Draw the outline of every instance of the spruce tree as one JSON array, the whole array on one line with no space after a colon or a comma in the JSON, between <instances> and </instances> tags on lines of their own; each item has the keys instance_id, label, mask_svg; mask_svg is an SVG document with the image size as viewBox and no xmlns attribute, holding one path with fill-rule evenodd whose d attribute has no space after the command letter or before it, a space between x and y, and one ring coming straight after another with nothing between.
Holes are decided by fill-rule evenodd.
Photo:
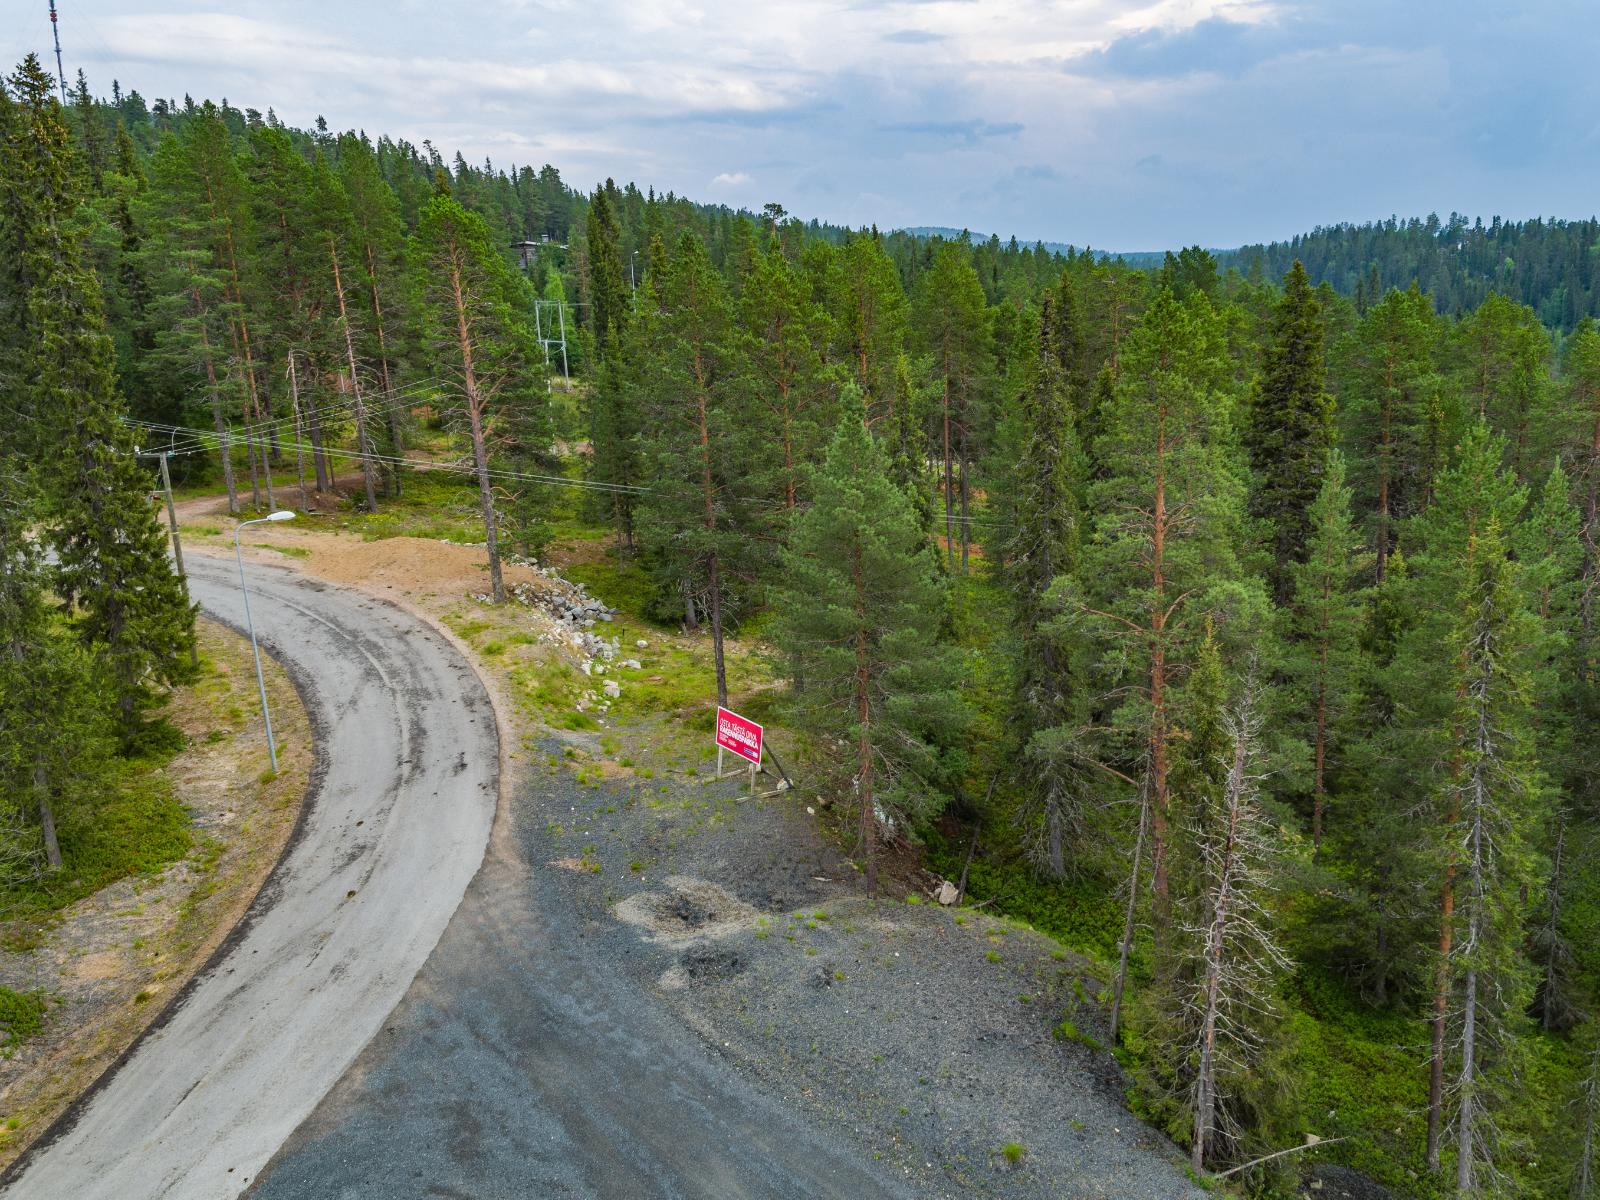
<instances>
[{"instance_id":1,"label":"spruce tree","mask_svg":"<svg viewBox=\"0 0 1600 1200\"><path fill-rule=\"evenodd\" d=\"M1327 458L1333 443L1333 403L1326 391L1321 313L1304 268L1297 259L1284 281L1284 296L1276 310L1244 436L1254 478L1250 501L1250 514L1265 521L1271 531L1273 566L1269 581L1276 603L1288 604L1294 592L1294 566L1305 561L1311 531L1310 509L1320 489Z\"/></svg>"},{"instance_id":2,"label":"spruce tree","mask_svg":"<svg viewBox=\"0 0 1600 1200\"><path fill-rule=\"evenodd\" d=\"M1587 318L1573 331L1563 352L1570 426L1567 440L1573 445L1581 523L1582 561L1578 639L1579 675L1586 690L1591 690L1600 678L1600 328Z\"/></svg>"},{"instance_id":3,"label":"spruce tree","mask_svg":"<svg viewBox=\"0 0 1600 1200\"><path fill-rule=\"evenodd\" d=\"M24 251L21 275L26 284L21 310L24 334L15 398L31 435L27 443L43 473L45 536L58 557L52 576L54 590L76 617L77 634L105 657L123 738L135 739L152 684L170 684L184 677L194 636L194 612L167 556L166 538L147 499L148 478L134 456L134 445L115 386L113 348L107 336L99 284L85 261L82 228L73 218L81 198L73 185L67 131L47 76L31 56L12 78L16 107L0 160L13 189L9 218L20 232Z\"/></svg>"},{"instance_id":4,"label":"spruce tree","mask_svg":"<svg viewBox=\"0 0 1600 1200\"><path fill-rule=\"evenodd\" d=\"M1539 638L1537 617L1530 612L1499 524L1492 517L1462 550L1468 573L1457 599L1454 628L1446 646L1455 665L1455 702L1450 721L1450 769L1444 787L1440 849L1447 876L1459 880L1455 912L1445 916L1459 928L1461 939L1441 960L1455 1036L1453 1103L1456 1135L1456 1195L1464 1200L1479 1194L1478 1181L1491 1170L1499 1140L1492 1121L1502 1069L1531 994L1530 973L1522 951L1527 891L1535 881L1532 839L1543 801L1532 733L1529 657Z\"/></svg>"},{"instance_id":5,"label":"spruce tree","mask_svg":"<svg viewBox=\"0 0 1600 1200\"><path fill-rule=\"evenodd\" d=\"M628 309L628 293L623 267L619 231L613 201L616 186L609 179L605 186L597 188L591 198L587 219L587 240L591 328L597 358L602 359L609 353L614 340L624 327Z\"/></svg>"},{"instance_id":6,"label":"spruce tree","mask_svg":"<svg viewBox=\"0 0 1600 1200\"><path fill-rule=\"evenodd\" d=\"M1011 530L1003 546L1003 572L1011 597L1017 634L1017 717L1026 771L1023 827L1036 862L1058 878L1066 872L1066 844L1083 834L1083 806L1087 798L1080 730L1086 715L1086 691L1072 661L1072 642L1053 625L1049 591L1058 578L1072 575L1078 566L1084 462L1077 439L1076 417L1058 338L1062 331L1051 298L1045 300L1031 354L1027 358L1015 421L1017 442L1003 512Z\"/></svg>"},{"instance_id":7,"label":"spruce tree","mask_svg":"<svg viewBox=\"0 0 1600 1200\"><path fill-rule=\"evenodd\" d=\"M957 693L959 664L939 638L944 610L944 587L911 504L890 478L882 448L865 428L865 407L854 388L843 398L841 418L815 484L813 504L795 520L775 636L795 679L805 681L794 699L797 720L816 733L850 747L840 774L849 779L857 810L868 892L877 891L877 843L885 820L899 826L926 821L936 814L943 798L937 786L950 774L949 752L965 716Z\"/></svg>"},{"instance_id":8,"label":"spruce tree","mask_svg":"<svg viewBox=\"0 0 1600 1200\"><path fill-rule=\"evenodd\" d=\"M1299 719L1313 751L1311 822L1313 849L1321 851L1329 774L1339 774L1344 739L1349 733L1347 716L1358 701L1363 669L1360 639L1366 612L1362 579L1369 577L1372 555L1364 552L1354 523L1343 457L1336 451L1330 456L1324 480L1307 515L1308 534L1306 560L1292 566L1293 604L1290 613L1290 678L1294 681Z\"/></svg>"},{"instance_id":9,"label":"spruce tree","mask_svg":"<svg viewBox=\"0 0 1600 1200\"><path fill-rule=\"evenodd\" d=\"M1426 1154L1430 1167L1439 1166L1444 1128L1451 1024L1461 1016L1467 893L1483 882L1472 874L1489 868L1467 861L1474 852L1462 833L1474 819L1471 806L1503 805L1513 826L1502 867L1520 876L1526 869L1527 808L1538 791L1530 777L1536 757L1528 728L1526 677L1538 635L1537 619L1529 614L1526 593L1518 590L1513 603L1506 588L1522 589L1520 569L1507 564L1507 530L1516 530L1527 495L1504 465L1506 443L1479 421L1469 432L1450 467L1439 475L1434 503L1414 524L1409 601L1417 617L1395 666L1397 706L1408 727L1394 749L1408 757L1411 780L1436 779L1421 861L1431 868L1430 892L1437 899ZM1488 936L1487 914L1479 913L1473 936ZM1473 905L1487 903L1474 892Z\"/></svg>"}]
</instances>

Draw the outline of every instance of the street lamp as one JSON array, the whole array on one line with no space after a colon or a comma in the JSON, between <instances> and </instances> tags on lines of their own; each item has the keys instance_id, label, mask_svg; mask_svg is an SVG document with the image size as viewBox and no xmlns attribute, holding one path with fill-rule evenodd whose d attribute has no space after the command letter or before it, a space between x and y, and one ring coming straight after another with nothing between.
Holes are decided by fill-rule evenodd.
<instances>
[{"instance_id":1,"label":"street lamp","mask_svg":"<svg viewBox=\"0 0 1600 1200\"><path fill-rule=\"evenodd\" d=\"M265 723L271 769L274 774L279 770L260 655L252 620L239 540L243 528L260 523L293 520L296 514L289 510L278 510L266 516L241 522L236 527L234 540L246 618L254 659L260 697Z\"/></svg>"}]
</instances>

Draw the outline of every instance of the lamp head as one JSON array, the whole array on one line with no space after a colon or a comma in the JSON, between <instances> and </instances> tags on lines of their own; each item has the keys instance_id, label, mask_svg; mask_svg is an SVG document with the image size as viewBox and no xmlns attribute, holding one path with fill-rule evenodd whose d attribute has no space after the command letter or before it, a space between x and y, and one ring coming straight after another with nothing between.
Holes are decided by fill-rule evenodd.
<instances>
[{"instance_id":1,"label":"lamp head","mask_svg":"<svg viewBox=\"0 0 1600 1200\"><path fill-rule=\"evenodd\" d=\"M265 520L273 522L279 522L295 519L296 513L290 510L278 510L268 515Z\"/></svg>"}]
</instances>

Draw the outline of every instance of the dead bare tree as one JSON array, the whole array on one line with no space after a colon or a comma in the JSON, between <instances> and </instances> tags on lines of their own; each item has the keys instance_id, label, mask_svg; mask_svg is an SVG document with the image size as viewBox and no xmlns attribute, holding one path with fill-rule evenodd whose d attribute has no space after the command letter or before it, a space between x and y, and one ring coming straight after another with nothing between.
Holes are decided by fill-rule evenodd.
<instances>
[{"instance_id":1,"label":"dead bare tree","mask_svg":"<svg viewBox=\"0 0 1600 1200\"><path fill-rule=\"evenodd\" d=\"M1571 1192L1572 1200L1591 1200L1598 1190L1596 1164L1597 1140L1600 1136L1600 1020L1596 1020L1594 1032L1594 1047L1587 1076L1584 1082L1580 1102L1582 1113L1582 1131L1580 1147L1575 1166Z\"/></svg>"},{"instance_id":2,"label":"dead bare tree","mask_svg":"<svg viewBox=\"0 0 1600 1200\"><path fill-rule=\"evenodd\" d=\"M1254 770L1261 728L1257 686L1252 672L1233 711L1224 720L1233 745L1221 810L1195 829L1204 880L1204 910L1210 917L1204 926L1190 926L1185 932L1202 940L1202 969L1189 1002L1196 1018L1195 1057L1198 1065L1192 1087L1193 1131L1191 1166L1202 1171L1219 1131L1231 1134L1219 1083L1224 1072L1241 1073L1250 1069L1261 1051L1260 1017L1272 1013L1275 980L1292 965L1274 939L1264 899L1271 887L1272 830L1256 804L1260 776Z\"/></svg>"}]
</instances>

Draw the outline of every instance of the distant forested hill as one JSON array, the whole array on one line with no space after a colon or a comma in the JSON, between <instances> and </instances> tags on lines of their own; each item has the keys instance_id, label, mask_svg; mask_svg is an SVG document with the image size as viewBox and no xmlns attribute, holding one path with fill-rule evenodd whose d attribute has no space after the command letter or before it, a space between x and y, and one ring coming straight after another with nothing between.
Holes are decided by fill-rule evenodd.
<instances>
[{"instance_id":1,"label":"distant forested hill","mask_svg":"<svg viewBox=\"0 0 1600 1200\"><path fill-rule=\"evenodd\" d=\"M1042 248L1049 253L1064 256L1091 253L1097 258L1120 259L1130 267L1145 269L1162 266L1165 251L1115 251L1097 250L1064 242L1047 240L1023 242L1013 236L1009 244ZM937 238L949 241L966 240L975 244L992 240L990 235L978 234L969 230L940 226L912 226L896 231L917 238Z\"/></svg>"},{"instance_id":2,"label":"distant forested hill","mask_svg":"<svg viewBox=\"0 0 1600 1200\"><path fill-rule=\"evenodd\" d=\"M1491 291L1533 307L1543 322L1569 331L1583 317L1600 315L1600 223L1596 219L1504 221L1497 217L1488 224L1453 213L1446 222L1437 217L1321 227L1285 242L1246 246L1219 256L1223 265L1277 279L1299 258L1315 281L1328 283L1363 309L1392 287L1405 288L1414 280L1434 296L1440 312L1456 316L1475 309Z\"/></svg>"}]
</instances>

